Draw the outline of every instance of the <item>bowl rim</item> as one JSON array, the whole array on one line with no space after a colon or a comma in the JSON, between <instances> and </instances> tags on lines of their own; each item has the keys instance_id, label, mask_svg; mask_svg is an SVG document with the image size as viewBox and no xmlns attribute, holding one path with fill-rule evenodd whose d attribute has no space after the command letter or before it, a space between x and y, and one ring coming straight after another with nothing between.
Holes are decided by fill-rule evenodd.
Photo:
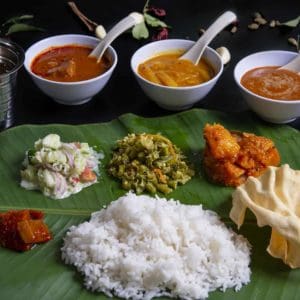
<instances>
[{"instance_id":1,"label":"bowl rim","mask_svg":"<svg viewBox=\"0 0 300 300\"><path fill-rule=\"evenodd\" d=\"M205 48L205 52L207 49L212 52L218 59L220 63L220 68L219 70L212 78L205 82L196 85L179 87L171 87L158 84L152 82L148 80L143 77L137 72L133 66L133 59L134 57L138 52L143 50L155 44L159 44L177 42L184 42L192 44L196 43L196 41L194 41L186 39L164 39L166 40L161 40L148 43L141 47L136 50L131 57L130 62L131 69L134 74L140 79L145 82L154 86L160 88L167 90L171 90L175 91L182 90L186 91L187 90L191 90L204 86L211 84L211 82L218 79L222 73L224 68L221 58L217 51L212 48L208 46ZM151 56L147 59L149 59L153 56Z\"/></svg>"},{"instance_id":2,"label":"bowl rim","mask_svg":"<svg viewBox=\"0 0 300 300\"><path fill-rule=\"evenodd\" d=\"M295 54L297 57L297 53L292 51L284 50L267 50L265 51L261 51L250 54L244 57L240 60L237 63L234 68L234 79L237 85L245 92L249 94L254 97L256 97L260 100L267 101L265 102L276 104L274 105L279 104L291 105L300 104L300 99L298 100L284 100L274 99L266 97L259 95L244 87L240 82L241 79L244 74L255 67L250 68L239 77L236 73L238 72L236 71L240 64L250 58L257 56L257 55L266 54L266 55L271 53L276 55L277 54ZM263 65L266 66L268 65Z\"/></svg>"},{"instance_id":3,"label":"bowl rim","mask_svg":"<svg viewBox=\"0 0 300 300\"><path fill-rule=\"evenodd\" d=\"M103 73L95 77L86 80L67 82L50 80L37 75L31 71L31 63L34 58L35 57L52 46L48 46L43 49L38 51L35 55L33 55L31 60L27 65L28 51L35 47L40 43L42 43L57 39L58 38L70 37L75 38L82 38L87 40L100 42L100 40L96 37L80 34L63 34L59 35L56 35L44 38L32 44L25 52L24 67L29 74L36 79L48 83L59 85L65 85L69 86L74 85L81 85L94 82L100 79L108 74L114 70L117 64L118 60L118 56L116 50L109 44L108 49L112 54L113 58L113 62L110 68ZM53 45L53 47L58 47L66 45L76 44L80 45L80 43L72 42L68 42L58 45Z\"/></svg>"}]
</instances>

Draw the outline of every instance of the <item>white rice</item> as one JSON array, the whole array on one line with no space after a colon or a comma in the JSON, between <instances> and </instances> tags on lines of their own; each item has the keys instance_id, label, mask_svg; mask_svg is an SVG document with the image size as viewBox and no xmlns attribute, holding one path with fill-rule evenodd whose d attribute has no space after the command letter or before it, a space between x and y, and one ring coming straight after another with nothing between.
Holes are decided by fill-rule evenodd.
<instances>
[{"instance_id":1,"label":"white rice","mask_svg":"<svg viewBox=\"0 0 300 300\"><path fill-rule=\"evenodd\" d=\"M144 195L138 196L131 192L113 202L106 208L92 214L90 221L70 228L64 240L64 245L62 249L62 258L65 263L74 265L84 276L84 285L93 291L103 292L107 295L133 299L149 299L159 296L179 297L183 299L202 299L207 298L209 292L218 289L224 291L228 288L233 288L237 291L250 281L250 246L246 239L226 227L214 212L203 209L201 205L182 205L179 201L154 198Z\"/></svg>"}]
</instances>

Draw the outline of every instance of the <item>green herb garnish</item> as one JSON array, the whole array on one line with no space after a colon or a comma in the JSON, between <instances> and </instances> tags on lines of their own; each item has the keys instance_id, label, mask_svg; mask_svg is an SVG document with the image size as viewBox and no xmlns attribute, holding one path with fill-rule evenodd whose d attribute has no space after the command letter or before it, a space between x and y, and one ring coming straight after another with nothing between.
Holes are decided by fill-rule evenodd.
<instances>
[{"instance_id":1,"label":"green herb garnish","mask_svg":"<svg viewBox=\"0 0 300 300\"><path fill-rule=\"evenodd\" d=\"M19 32L30 31L43 31L44 29L35 26L27 23L25 23L29 20L33 19L35 17L32 15L20 15L22 16L17 16L10 18L4 22L1 26L1 31L0 29L1 34L7 36L13 33Z\"/></svg>"},{"instance_id":2,"label":"green herb garnish","mask_svg":"<svg viewBox=\"0 0 300 300\"><path fill-rule=\"evenodd\" d=\"M132 36L136 39L147 39L149 36L149 32L146 26L145 22L143 22L136 25L132 28Z\"/></svg>"},{"instance_id":3,"label":"green herb garnish","mask_svg":"<svg viewBox=\"0 0 300 300\"><path fill-rule=\"evenodd\" d=\"M287 21L283 23L278 24L281 26L286 26L294 28L297 27L300 22L300 16L297 17L297 18Z\"/></svg>"},{"instance_id":4,"label":"green herb garnish","mask_svg":"<svg viewBox=\"0 0 300 300\"><path fill-rule=\"evenodd\" d=\"M163 34L159 32L158 35L153 37L153 39L158 39L167 38L167 36L166 29L171 27L159 18L162 17L166 15L166 13L164 9L159 8L151 6L149 6L149 0L147 0L142 12L145 21L136 25L132 28L132 34L135 39L140 39L144 38L144 39L149 37L149 31L148 27L151 27L157 29L161 31L164 29Z\"/></svg>"}]
</instances>

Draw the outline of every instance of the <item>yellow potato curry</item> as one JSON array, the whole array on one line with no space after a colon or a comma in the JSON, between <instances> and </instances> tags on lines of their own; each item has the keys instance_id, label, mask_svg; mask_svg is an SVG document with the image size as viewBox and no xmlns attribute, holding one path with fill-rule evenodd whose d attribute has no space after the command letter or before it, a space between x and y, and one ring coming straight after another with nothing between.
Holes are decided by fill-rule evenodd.
<instances>
[{"instance_id":1,"label":"yellow potato curry","mask_svg":"<svg viewBox=\"0 0 300 300\"><path fill-rule=\"evenodd\" d=\"M194 65L191 61L182 59L177 59L182 55L183 51L178 51L176 52L168 52L151 58L138 66L138 72L141 76L150 81L157 84L172 87L181 87L197 85L205 82L210 80L215 74L215 72L213 68L203 57L197 65Z\"/></svg>"}]
</instances>

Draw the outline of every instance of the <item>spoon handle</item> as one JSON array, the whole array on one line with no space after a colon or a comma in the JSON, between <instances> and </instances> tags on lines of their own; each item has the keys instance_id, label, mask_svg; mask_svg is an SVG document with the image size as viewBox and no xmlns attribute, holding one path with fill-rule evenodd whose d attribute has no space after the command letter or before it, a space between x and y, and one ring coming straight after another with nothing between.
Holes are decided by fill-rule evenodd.
<instances>
[{"instance_id":1,"label":"spoon handle","mask_svg":"<svg viewBox=\"0 0 300 300\"><path fill-rule=\"evenodd\" d=\"M124 18L115 25L100 42L93 50L89 55L90 57L93 56L97 58L97 62L99 62L102 56L109 45L121 34L133 26L137 24L142 22L144 20L142 15L138 13L134 12Z\"/></svg>"},{"instance_id":2,"label":"spoon handle","mask_svg":"<svg viewBox=\"0 0 300 300\"><path fill-rule=\"evenodd\" d=\"M285 65L279 68L280 69L286 69L300 74L300 54L297 55L297 56L288 63Z\"/></svg>"},{"instance_id":3,"label":"spoon handle","mask_svg":"<svg viewBox=\"0 0 300 300\"><path fill-rule=\"evenodd\" d=\"M237 16L232 12L231 11L227 11L224 13L214 21L214 22L204 33L198 40L185 54L180 57L180 59L186 59L191 61L195 64L199 64L198 63L206 47L212 40L215 36L227 26L233 22L237 20Z\"/></svg>"}]
</instances>

